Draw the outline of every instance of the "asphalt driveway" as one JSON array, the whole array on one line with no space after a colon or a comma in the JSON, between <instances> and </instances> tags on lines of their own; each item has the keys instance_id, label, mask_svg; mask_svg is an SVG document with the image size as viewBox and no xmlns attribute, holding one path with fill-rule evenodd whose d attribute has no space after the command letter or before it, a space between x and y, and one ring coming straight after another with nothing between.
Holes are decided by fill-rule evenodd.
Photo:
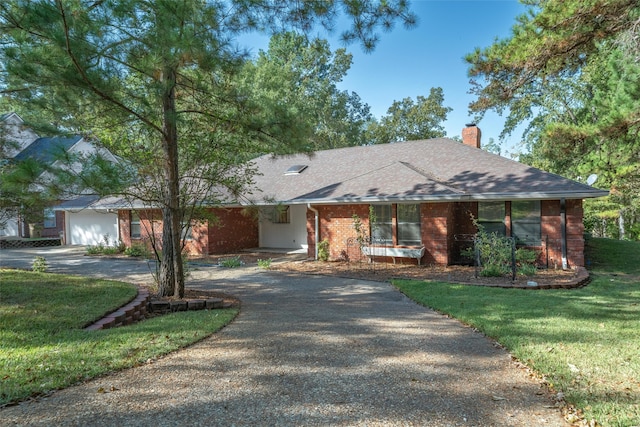
<instances>
[{"instance_id":1,"label":"asphalt driveway","mask_svg":"<svg viewBox=\"0 0 640 427\"><path fill-rule=\"evenodd\" d=\"M232 324L206 340L156 361L60 391L47 398L0 410L0 425L79 425L123 426L220 425L308 426L312 425L425 426L567 426L540 384L512 361L509 354L482 335L456 321L415 304L386 283L317 276L292 275L261 270L257 268L222 269L210 266L196 266L187 286L231 293L242 299L242 312ZM0 250L0 266L28 268L35 255L45 256L52 271L112 278L141 283L150 281L149 267L145 261L84 258L81 251L67 248Z\"/></svg>"}]
</instances>

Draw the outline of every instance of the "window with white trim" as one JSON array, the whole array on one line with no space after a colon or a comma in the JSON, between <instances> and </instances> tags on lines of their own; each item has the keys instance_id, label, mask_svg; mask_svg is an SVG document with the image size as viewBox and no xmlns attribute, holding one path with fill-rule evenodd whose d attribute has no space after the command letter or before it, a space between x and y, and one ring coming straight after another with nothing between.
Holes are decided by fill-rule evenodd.
<instances>
[{"instance_id":1,"label":"window with white trim","mask_svg":"<svg viewBox=\"0 0 640 427\"><path fill-rule=\"evenodd\" d=\"M45 208L43 213L44 215L44 225L43 223L44 228L56 228L56 214L53 208Z\"/></svg>"}]
</instances>

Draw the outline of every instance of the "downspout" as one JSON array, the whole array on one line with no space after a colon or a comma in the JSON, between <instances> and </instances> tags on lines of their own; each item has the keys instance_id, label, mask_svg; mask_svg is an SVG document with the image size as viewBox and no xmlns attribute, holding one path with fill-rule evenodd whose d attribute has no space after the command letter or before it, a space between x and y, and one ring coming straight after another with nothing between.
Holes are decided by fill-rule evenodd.
<instances>
[{"instance_id":1,"label":"downspout","mask_svg":"<svg viewBox=\"0 0 640 427\"><path fill-rule=\"evenodd\" d=\"M561 241L562 263L562 269L565 270L568 268L567 257L567 247L566 224L566 201L563 197L560 200L560 208L561 230Z\"/></svg>"},{"instance_id":2,"label":"downspout","mask_svg":"<svg viewBox=\"0 0 640 427\"><path fill-rule=\"evenodd\" d=\"M315 230L314 234L315 238L315 245L314 243L315 253L314 258L317 262L318 258L318 253L319 231L319 214L318 210L312 207L310 203L307 204L308 209L314 212L315 220L315 226L314 230Z\"/></svg>"}]
</instances>

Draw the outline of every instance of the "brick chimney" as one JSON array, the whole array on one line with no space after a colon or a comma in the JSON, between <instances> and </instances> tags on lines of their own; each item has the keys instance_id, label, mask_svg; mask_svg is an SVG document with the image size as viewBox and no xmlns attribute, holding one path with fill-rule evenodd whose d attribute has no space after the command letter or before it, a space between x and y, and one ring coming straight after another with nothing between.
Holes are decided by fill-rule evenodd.
<instances>
[{"instance_id":1,"label":"brick chimney","mask_svg":"<svg viewBox=\"0 0 640 427\"><path fill-rule=\"evenodd\" d=\"M464 144L478 149L482 146L480 145L481 141L481 132L479 128L473 123L467 125L462 131L462 139Z\"/></svg>"}]
</instances>

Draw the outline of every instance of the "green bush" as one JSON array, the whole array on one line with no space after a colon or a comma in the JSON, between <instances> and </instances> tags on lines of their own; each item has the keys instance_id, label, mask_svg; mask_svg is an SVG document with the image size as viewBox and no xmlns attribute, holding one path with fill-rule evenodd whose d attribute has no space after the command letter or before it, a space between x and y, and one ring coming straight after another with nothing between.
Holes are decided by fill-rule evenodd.
<instances>
[{"instance_id":1,"label":"green bush","mask_svg":"<svg viewBox=\"0 0 640 427\"><path fill-rule=\"evenodd\" d=\"M147 251L145 247L139 244L135 244L130 247L129 247L124 250L124 254L131 257L141 257L146 255Z\"/></svg>"},{"instance_id":2,"label":"green bush","mask_svg":"<svg viewBox=\"0 0 640 427\"><path fill-rule=\"evenodd\" d=\"M513 240L495 233L487 233L480 224L473 220L478 229L473 247L464 249L461 253L463 256L471 259L477 262L476 255L479 255L479 264L481 268L480 275L486 277L497 277L510 274L512 273L513 255L512 250ZM529 249L520 248L515 250L515 257L517 272L523 275L535 275L536 271L535 263L536 263L538 256L537 252Z\"/></svg>"},{"instance_id":3,"label":"green bush","mask_svg":"<svg viewBox=\"0 0 640 427\"><path fill-rule=\"evenodd\" d=\"M102 252L105 255L113 255L121 253L117 247L105 247Z\"/></svg>"},{"instance_id":4,"label":"green bush","mask_svg":"<svg viewBox=\"0 0 640 427\"><path fill-rule=\"evenodd\" d=\"M522 264L517 267L517 274L525 276L532 276L536 274L537 273L537 269L535 265L531 264Z\"/></svg>"},{"instance_id":5,"label":"green bush","mask_svg":"<svg viewBox=\"0 0 640 427\"><path fill-rule=\"evenodd\" d=\"M219 263L220 266L228 268L233 268L242 266L244 264L238 256L230 258L223 260L222 259Z\"/></svg>"},{"instance_id":6,"label":"green bush","mask_svg":"<svg viewBox=\"0 0 640 427\"><path fill-rule=\"evenodd\" d=\"M98 244L100 245L90 246L87 249L87 254L90 255L97 255L102 254L104 250L104 246L102 244Z\"/></svg>"},{"instance_id":7,"label":"green bush","mask_svg":"<svg viewBox=\"0 0 640 427\"><path fill-rule=\"evenodd\" d=\"M480 276L487 277L500 277L510 273L510 272L504 265L494 264L487 264L483 266L480 272Z\"/></svg>"},{"instance_id":8,"label":"green bush","mask_svg":"<svg viewBox=\"0 0 640 427\"><path fill-rule=\"evenodd\" d=\"M260 268L267 269L267 270L270 269L272 261L272 259L259 259L258 258L257 263Z\"/></svg>"},{"instance_id":9,"label":"green bush","mask_svg":"<svg viewBox=\"0 0 640 427\"><path fill-rule=\"evenodd\" d=\"M318 259L322 261L328 261L329 257L329 243L328 239L324 239L318 243Z\"/></svg>"},{"instance_id":10,"label":"green bush","mask_svg":"<svg viewBox=\"0 0 640 427\"><path fill-rule=\"evenodd\" d=\"M35 272L39 272L43 273L47 271L48 266L47 262L45 258L41 256L36 256L38 257L35 257L32 263L32 271Z\"/></svg>"}]
</instances>

